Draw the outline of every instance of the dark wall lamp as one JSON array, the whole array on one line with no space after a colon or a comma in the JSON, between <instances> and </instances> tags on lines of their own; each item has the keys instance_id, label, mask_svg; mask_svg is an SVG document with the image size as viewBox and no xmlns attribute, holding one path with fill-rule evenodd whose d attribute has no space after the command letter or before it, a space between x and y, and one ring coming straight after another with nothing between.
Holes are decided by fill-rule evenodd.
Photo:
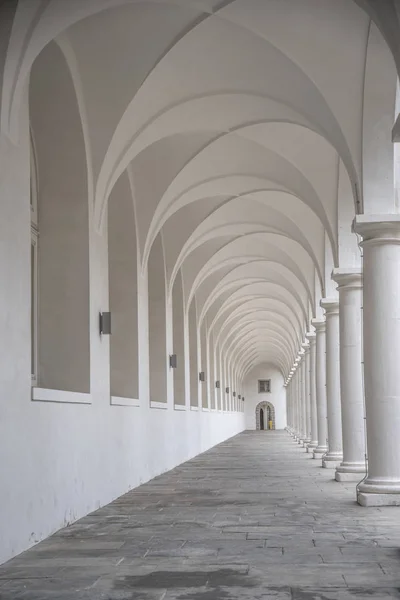
<instances>
[{"instance_id":1,"label":"dark wall lamp","mask_svg":"<svg viewBox=\"0 0 400 600\"><path fill-rule=\"evenodd\" d=\"M233 392L233 397L236 397L236 391Z\"/></svg>"},{"instance_id":2,"label":"dark wall lamp","mask_svg":"<svg viewBox=\"0 0 400 600\"><path fill-rule=\"evenodd\" d=\"M169 356L169 362L170 368L176 369L177 367L177 355L175 354L173 354Z\"/></svg>"},{"instance_id":3,"label":"dark wall lamp","mask_svg":"<svg viewBox=\"0 0 400 600\"><path fill-rule=\"evenodd\" d=\"M228 388L230 387L226 387L226 394L229 394L230 389Z\"/></svg>"},{"instance_id":4,"label":"dark wall lamp","mask_svg":"<svg viewBox=\"0 0 400 600\"><path fill-rule=\"evenodd\" d=\"M203 371L199 373L199 380L203 382L205 381L205 371L204 373Z\"/></svg>"},{"instance_id":5,"label":"dark wall lamp","mask_svg":"<svg viewBox=\"0 0 400 600\"><path fill-rule=\"evenodd\" d=\"M239 393L238 397L239 401L241 399L241 395Z\"/></svg>"},{"instance_id":6,"label":"dark wall lamp","mask_svg":"<svg viewBox=\"0 0 400 600\"><path fill-rule=\"evenodd\" d=\"M220 382L218 379L215 383L215 386L218 390L220 387Z\"/></svg>"},{"instance_id":7,"label":"dark wall lamp","mask_svg":"<svg viewBox=\"0 0 400 600\"><path fill-rule=\"evenodd\" d=\"M111 313L109 312L102 312L104 313L99 313L99 331L101 335L110 335L111 333Z\"/></svg>"},{"instance_id":8,"label":"dark wall lamp","mask_svg":"<svg viewBox=\"0 0 400 600\"><path fill-rule=\"evenodd\" d=\"M245 397L243 395L242 399L243 403L245 401Z\"/></svg>"}]
</instances>

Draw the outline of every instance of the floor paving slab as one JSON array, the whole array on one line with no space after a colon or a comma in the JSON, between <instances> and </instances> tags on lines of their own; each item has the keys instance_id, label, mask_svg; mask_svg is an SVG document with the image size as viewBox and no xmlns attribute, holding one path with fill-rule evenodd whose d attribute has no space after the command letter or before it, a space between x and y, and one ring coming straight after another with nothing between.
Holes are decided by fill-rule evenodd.
<instances>
[{"instance_id":1,"label":"floor paving slab","mask_svg":"<svg viewBox=\"0 0 400 600\"><path fill-rule=\"evenodd\" d=\"M322 468L321 461L312 460L302 447L294 444L286 432L247 432L237 436L125 495L44 541L0 568L0 600L269 600L377 600L400 599L400 515L396 507L361 507L355 503L355 484L335 482L331 470Z\"/></svg>"}]
</instances>

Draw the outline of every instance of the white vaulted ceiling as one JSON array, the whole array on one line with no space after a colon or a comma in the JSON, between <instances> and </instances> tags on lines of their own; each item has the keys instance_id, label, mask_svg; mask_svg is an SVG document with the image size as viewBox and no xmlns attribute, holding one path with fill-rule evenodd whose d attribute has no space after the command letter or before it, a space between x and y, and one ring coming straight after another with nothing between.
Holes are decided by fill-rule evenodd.
<instances>
[{"instance_id":1,"label":"white vaulted ceiling","mask_svg":"<svg viewBox=\"0 0 400 600\"><path fill-rule=\"evenodd\" d=\"M171 295L175 278L181 270L186 307L196 298L198 322L232 358L242 373L260 362L272 362L287 376L326 287L332 266L339 266L340 228L350 229L352 215L363 210L363 187L372 185L363 171L363 144L371 132L365 116L380 99L366 98L366 68L370 39L393 80L393 120L396 82L395 64L379 31L361 7L351 0L161 0L157 1L109 0L31 0L16 20L21 34L20 63L7 64L2 109L2 124L14 135L19 99L30 66L44 46L55 39L64 54L74 80L84 129L91 200L98 229L102 228L108 199L119 178L127 169L134 197L141 269L145 271L153 242L161 231L163 240L167 291ZM377 177L386 180L391 160L377 171Z\"/></svg>"}]
</instances>

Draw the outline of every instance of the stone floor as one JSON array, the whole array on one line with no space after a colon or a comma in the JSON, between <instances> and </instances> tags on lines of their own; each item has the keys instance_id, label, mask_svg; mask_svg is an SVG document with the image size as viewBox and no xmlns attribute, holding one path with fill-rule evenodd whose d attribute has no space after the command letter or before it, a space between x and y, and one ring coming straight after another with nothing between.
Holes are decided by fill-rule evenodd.
<instances>
[{"instance_id":1,"label":"stone floor","mask_svg":"<svg viewBox=\"0 0 400 600\"><path fill-rule=\"evenodd\" d=\"M291 440L287 432L262 432L242 434L124 496L58 533L0 568L0 600L228 600L232 599L319 600L377 599L400 598L400 508L362 508L355 504L354 484L342 484L332 480L332 472L324 469Z\"/></svg>"}]
</instances>

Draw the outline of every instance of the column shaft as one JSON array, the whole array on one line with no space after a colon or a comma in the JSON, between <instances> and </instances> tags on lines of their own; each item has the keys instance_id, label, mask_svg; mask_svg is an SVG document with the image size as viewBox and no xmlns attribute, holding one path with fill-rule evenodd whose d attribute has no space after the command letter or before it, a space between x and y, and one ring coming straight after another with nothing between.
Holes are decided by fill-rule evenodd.
<instances>
[{"instance_id":1,"label":"column shaft","mask_svg":"<svg viewBox=\"0 0 400 600\"><path fill-rule=\"evenodd\" d=\"M311 440L311 418L310 409L311 411L310 402L310 348L309 344L303 345L305 352L304 365L305 387L305 434L306 436L304 442L306 449Z\"/></svg>"},{"instance_id":2,"label":"column shaft","mask_svg":"<svg viewBox=\"0 0 400 600\"><path fill-rule=\"evenodd\" d=\"M316 329L316 389L317 411L317 422L318 444L313 453L313 458L320 458L327 452L327 414L326 391L326 327L325 320L321 319L315 319L311 322Z\"/></svg>"},{"instance_id":3,"label":"column shaft","mask_svg":"<svg viewBox=\"0 0 400 600\"><path fill-rule=\"evenodd\" d=\"M326 386L328 429L328 451L323 458L323 466L326 468L336 468L343 461L342 438L341 402L340 391L340 353L339 320L339 301L335 299L324 299L321 303L322 308L324 308L326 313Z\"/></svg>"},{"instance_id":4,"label":"column shaft","mask_svg":"<svg viewBox=\"0 0 400 600\"><path fill-rule=\"evenodd\" d=\"M363 277L364 287L363 310L365 402L367 433L368 473L366 478L358 487L358 502L364 506L400 505L400 328L400 214L379 216L358 215L355 222L355 230L363 236Z\"/></svg>"},{"instance_id":5,"label":"column shaft","mask_svg":"<svg viewBox=\"0 0 400 600\"><path fill-rule=\"evenodd\" d=\"M318 446L318 435L317 412L316 385L316 334L310 332L306 336L310 343L310 371L309 375L310 395L310 410L311 432L311 440L307 447L307 451L310 452Z\"/></svg>"},{"instance_id":6,"label":"column shaft","mask_svg":"<svg viewBox=\"0 0 400 600\"><path fill-rule=\"evenodd\" d=\"M300 408L300 433L299 444L303 444L306 437L305 430L305 368L305 359L304 361L305 354L303 349L300 352L301 361L298 368L300 389L299 388Z\"/></svg>"},{"instance_id":7,"label":"column shaft","mask_svg":"<svg viewBox=\"0 0 400 600\"><path fill-rule=\"evenodd\" d=\"M361 481L366 470L365 457L365 438L362 357L362 275L360 271L355 269L335 270L332 277L339 285L340 347L340 375L343 445L343 461L337 469L335 477L337 481Z\"/></svg>"}]
</instances>

